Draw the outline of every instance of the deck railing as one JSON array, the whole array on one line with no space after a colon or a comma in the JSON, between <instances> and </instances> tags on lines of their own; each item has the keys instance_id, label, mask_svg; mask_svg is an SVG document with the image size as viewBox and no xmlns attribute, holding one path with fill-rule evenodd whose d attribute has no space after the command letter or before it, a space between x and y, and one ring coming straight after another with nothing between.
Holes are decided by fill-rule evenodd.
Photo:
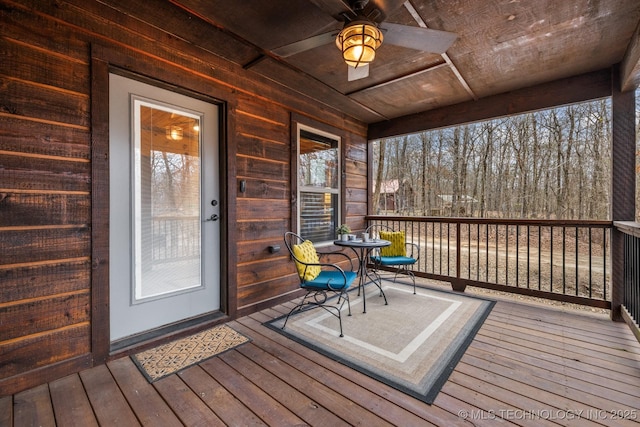
<instances>
[{"instance_id":1,"label":"deck railing","mask_svg":"<svg viewBox=\"0 0 640 427\"><path fill-rule=\"evenodd\" d=\"M614 222L616 227L624 236L624 249L623 298L622 305L626 313L627 321L634 324L636 330L640 329L640 224L635 222Z\"/></svg>"},{"instance_id":2,"label":"deck railing","mask_svg":"<svg viewBox=\"0 0 640 427\"><path fill-rule=\"evenodd\" d=\"M201 252L200 243L200 217L191 215L189 216L156 216L152 217L151 226L152 241L149 248L154 263L172 262L199 257Z\"/></svg>"},{"instance_id":3,"label":"deck railing","mask_svg":"<svg viewBox=\"0 0 640 427\"><path fill-rule=\"evenodd\" d=\"M420 259L413 270L417 276L450 282L455 290L463 290L467 285L604 308L611 308L610 283L610 245L612 222L608 221L500 219L381 216L366 216L368 224L381 223L397 230L404 230L407 241L418 243L421 249Z\"/></svg>"}]
</instances>

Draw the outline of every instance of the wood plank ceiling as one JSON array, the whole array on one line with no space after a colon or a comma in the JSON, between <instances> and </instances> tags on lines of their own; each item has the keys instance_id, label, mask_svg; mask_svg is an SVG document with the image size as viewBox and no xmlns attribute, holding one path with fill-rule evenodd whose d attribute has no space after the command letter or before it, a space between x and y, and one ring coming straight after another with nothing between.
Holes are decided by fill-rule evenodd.
<instances>
[{"instance_id":1,"label":"wood plank ceiling","mask_svg":"<svg viewBox=\"0 0 640 427\"><path fill-rule=\"evenodd\" d=\"M482 0L369 0L386 14L385 22L424 27L456 33L458 37L445 54L433 54L383 43L370 67L369 77L351 82L347 81L347 67L335 45L330 43L283 59L271 52L276 48L328 31L342 29L339 13L349 9L349 0L247 0L239 1L217 0L171 0L174 4L212 24L211 30L230 34L237 45L209 48L252 71L368 123L373 123L485 97L606 68L622 62L627 74L622 78L626 89L633 89L640 80L638 34L640 3L636 0ZM206 44L207 34L202 34L202 43Z\"/></svg>"}]
</instances>

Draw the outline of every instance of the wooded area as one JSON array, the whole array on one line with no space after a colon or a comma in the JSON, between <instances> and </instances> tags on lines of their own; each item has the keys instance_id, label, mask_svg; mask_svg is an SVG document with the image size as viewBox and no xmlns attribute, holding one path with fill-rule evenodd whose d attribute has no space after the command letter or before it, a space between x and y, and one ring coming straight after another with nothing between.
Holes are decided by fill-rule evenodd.
<instances>
[{"instance_id":1,"label":"wooded area","mask_svg":"<svg viewBox=\"0 0 640 427\"><path fill-rule=\"evenodd\" d=\"M471 216L489 218L609 219L609 205L611 181L611 103L609 97L598 100L515 116L380 140L374 143L374 165L373 206L378 206L378 214L391 213L406 215L449 216Z\"/></svg>"}]
</instances>

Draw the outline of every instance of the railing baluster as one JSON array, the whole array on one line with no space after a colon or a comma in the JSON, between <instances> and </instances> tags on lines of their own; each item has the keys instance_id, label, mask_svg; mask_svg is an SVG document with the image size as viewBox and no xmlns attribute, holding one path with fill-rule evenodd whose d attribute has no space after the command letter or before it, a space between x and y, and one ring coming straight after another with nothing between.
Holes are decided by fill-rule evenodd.
<instances>
[{"instance_id":1,"label":"railing baluster","mask_svg":"<svg viewBox=\"0 0 640 427\"><path fill-rule=\"evenodd\" d=\"M439 227L439 273L442 274L442 222L440 222Z\"/></svg>"},{"instance_id":2,"label":"railing baluster","mask_svg":"<svg viewBox=\"0 0 640 427\"><path fill-rule=\"evenodd\" d=\"M634 254L633 259L636 262L631 266L636 273L635 281L631 285L631 301L630 303L632 306L631 312L633 313L636 324L640 325L640 258L640 239L636 238L633 238L636 244L636 248Z\"/></svg>"},{"instance_id":3,"label":"railing baluster","mask_svg":"<svg viewBox=\"0 0 640 427\"><path fill-rule=\"evenodd\" d=\"M606 234L606 230L603 229L603 272L604 270L603 279L603 300L607 300L606 286L607 282L606 281L607 275L606 268L607 264L606 259L607 250L606 239L607 235Z\"/></svg>"},{"instance_id":4,"label":"railing baluster","mask_svg":"<svg viewBox=\"0 0 640 427\"><path fill-rule=\"evenodd\" d=\"M447 222L447 275L449 276L451 275L450 270L450 243L451 239L450 232L450 224L451 223ZM458 272L456 272L456 277L458 276Z\"/></svg>"},{"instance_id":5,"label":"railing baluster","mask_svg":"<svg viewBox=\"0 0 640 427\"><path fill-rule=\"evenodd\" d=\"M527 231L527 272L526 270L527 278L527 288L531 287L530 286L530 227L528 224L526 229Z\"/></svg>"},{"instance_id":6,"label":"railing baluster","mask_svg":"<svg viewBox=\"0 0 640 427\"><path fill-rule=\"evenodd\" d=\"M552 225L550 228L550 260L551 258L550 265L550 277L549 288L549 292L553 292L553 275L554 255L553 251L554 247L553 239L554 233L554 228Z\"/></svg>"},{"instance_id":7,"label":"railing baluster","mask_svg":"<svg viewBox=\"0 0 640 427\"><path fill-rule=\"evenodd\" d=\"M488 222L485 226L485 234L486 246L485 259L486 257L485 264L486 268L485 269L485 273L486 281L489 282L489 225Z\"/></svg>"},{"instance_id":8,"label":"railing baluster","mask_svg":"<svg viewBox=\"0 0 640 427\"><path fill-rule=\"evenodd\" d=\"M579 286L579 252L579 231L577 226L575 229L575 271L576 269L575 276L575 295L578 296Z\"/></svg>"},{"instance_id":9,"label":"railing baluster","mask_svg":"<svg viewBox=\"0 0 640 427\"><path fill-rule=\"evenodd\" d=\"M476 280L479 280L480 264L480 225L478 222L477 227L477 248L476 253L477 257L476 264L477 262L476 275Z\"/></svg>"},{"instance_id":10,"label":"railing baluster","mask_svg":"<svg viewBox=\"0 0 640 427\"><path fill-rule=\"evenodd\" d=\"M516 284L515 282L516 287L519 287L519 244L520 228L517 224L516 227Z\"/></svg>"},{"instance_id":11,"label":"railing baluster","mask_svg":"<svg viewBox=\"0 0 640 427\"><path fill-rule=\"evenodd\" d=\"M432 223L432 253L433 251L432 260L432 272L435 273L435 223L436 222Z\"/></svg>"},{"instance_id":12,"label":"railing baluster","mask_svg":"<svg viewBox=\"0 0 640 427\"><path fill-rule=\"evenodd\" d=\"M468 267L467 278L471 280L471 224L467 224L467 242L468 252L467 250L468 256Z\"/></svg>"},{"instance_id":13,"label":"railing baluster","mask_svg":"<svg viewBox=\"0 0 640 427\"><path fill-rule=\"evenodd\" d=\"M593 230L590 226L589 228L589 298L593 298L593 284L592 286L593 280L592 274L593 266L593 244L591 239Z\"/></svg>"},{"instance_id":14,"label":"railing baluster","mask_svg":"<svg viewBox=\"0 0 640 427\"><path fill-rule=\"evenodd\" d=\"M640 242L638 238L626 235L624 236L631 241L631 245L633 248L625 261L625 264L629 264L630 275L629 282L625 286L629 292L629 297L627 301L625 301L625 306L632 315L636 323L640 323L640 304L638 300L638 285L640 277L640 268L638 261Z\"/></svg>"},{"instance_id":15,"label":"railing baluster","mask_svg":"<svg viewBox=\"0 0 640 427\"><path fill-rule=\"evenodd\" d=\"M538 225L538 290L541 290L541 283L542 277L541 275L542 271L541 266L541 262L542 246L541 241L542 227Z\"/></svg>"},{"instance_id":16,"label":"railing baluster","mask_svg":"<svg viewBox=\"0 0 640 427\"><path fill-rule=\"evenodd\" d=\"M495 228L495 244L496 242L495 249L495 278L496 284L499 280L498 275L498 261L499 263L498 252L499 245L498 236L499 232L498 227L499 227L496 223Z\"/></svg>"},{"instance_id":17,"label":"railing baluster","mask_svg":"<svg viewBox=\"0 0 640 427\"><path fill-rule=\"evenodd\" d=\"M566 293L566 267L565 269L566 263L566 227L563 226L562 229L562 275L563 293Z\"/></svg>"},{"instance_id":18,"label":"railing baluster","mask_svg":"<svg viewBox=\"0 0 640 427\"><path fill-rule=\"evenodd\" d=\"M508 285L509 283L509 229L509 224L505 224L505 237L506 241L505 246L505 284Z\"/></svg>"},{"instance_id":19,"label":"railing baluster","mask_svg":"<svg viewBox=\"0 0 640 427\"><path fill-rule=\"evenodd\" d=\"M625 254L625 265L629 268L625 268L628 276L625 285L628 291L628 297L624 304L635 318L636 322L639 322L638 313L634 307L634 301L636 296L635 287L637 286L640 276L636 259L638 257L639 243L638 239L631 236L625 235L625 237L629 242L630 249L628 254Z\"/></svg>"}]
</instances>

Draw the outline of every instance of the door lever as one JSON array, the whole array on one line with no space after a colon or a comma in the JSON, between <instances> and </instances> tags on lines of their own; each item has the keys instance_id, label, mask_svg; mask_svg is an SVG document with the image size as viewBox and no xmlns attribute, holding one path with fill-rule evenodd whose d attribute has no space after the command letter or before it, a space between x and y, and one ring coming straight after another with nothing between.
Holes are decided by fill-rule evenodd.
<instances>
[{"instance_id":1,"label":"door lever","mask_svg":"<svg viewBox=\"0 0 640 427\"><path fill-rule=\"evenodd\" d=\"M219 217L218 216L217 214L212 214L210 217L204 220L205 222L210 221L217 221Z\"/></svg>"}]
</instances>

